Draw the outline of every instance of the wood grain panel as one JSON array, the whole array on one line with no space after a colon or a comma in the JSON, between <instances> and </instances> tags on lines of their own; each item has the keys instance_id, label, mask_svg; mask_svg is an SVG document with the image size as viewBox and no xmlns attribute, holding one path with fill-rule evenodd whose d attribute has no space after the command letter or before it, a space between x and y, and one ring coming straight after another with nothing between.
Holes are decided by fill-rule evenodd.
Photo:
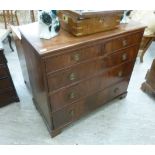
<instances>
[{"instance_id":1,"label":"wood grain panel","mask_svg":"<svg viewBox=\"0 0 155 155\"><path fill-rule=\"evenodd\" d=\"M133 46L129 48L127 48L125 49L110 55L107 55L102 57L96 58L90 61L87 61L83 63L78 64L68 68L61 71L56 72L55 74L51 74L48 76L48 80L49 92L50 92L65 86L71 84L88 77L93 76L100 72L102 72L110 68L111 67L115 66L128 61L132 61L136 57L138 48L138 46Z\"/></svg>"},{"instance_id":2,"label":"wood grain panel","mask_svg":"<svg viewBox=\"0 0 155 155\"><path fill-rule=\"evenodd\" d=\"M94 46L92 47L84 48L73 51L67 53L61 54L63 55L58 55L45 59L46 71L48 73L53 72L60 69L70 66L75 64L80 63L86 60L93 59L91 58L97 57L102 55L100 46Z\"/></svg>"},{"instance_id":3,"label":"wood grain panel","mask_svg":"<svg viewBox=\"0 0 155 155\"><path fill-rule=\"evenodd\" d=\"M56 92L52 94L51 93L50 99L53 112L62 108L68 104L72 104L71 103L76 101L81 98L88 95L93 92L98 91L107 87L111 86L116 83L131 75L131 74L133 67L133 62L128 62L126 63L125 63L113 68L106 72L102 72L102 73L94 77L76 84L69 87L64 87L66 88L61 89Z\"/></svg>"},{"instance_id":4,"label":"wood grain panel","mask_svg":"<svg viewBox=\"0 0 155 155\"><path fill-rule=\"evenodd\" d=\"M141 40L142 36L142 34L140 33L136 33L134 34L128 35L121 37L111 40L106 43L105 42L104 48L104 52L111 53L126 47L133 45L138 43L139 44Z\"/></svg>"},{"instance_id":5,"label":"wood grain panel","mask_svg":"<svg viewBox=\"0 0 155 155\"><path fill-rule=\"evenodd\" d=\"M126 92L128 85L128 79L127 79L123 81L114 85L111 87L103 90L85 98L71 105L64 108L63 109L56 112L52 114L54 124L54 128L60 128L70 124L71 123L77 119L101 106L110 100L111 100L114 98L118 97Z\"/></svg>"}]
</instances>

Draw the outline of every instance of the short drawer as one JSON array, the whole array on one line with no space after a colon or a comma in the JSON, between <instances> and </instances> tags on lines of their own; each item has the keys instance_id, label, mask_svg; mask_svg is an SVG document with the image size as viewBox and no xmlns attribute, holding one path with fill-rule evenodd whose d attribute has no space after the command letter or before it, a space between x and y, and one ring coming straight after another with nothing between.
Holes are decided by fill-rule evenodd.
<instances>
[{"instance_id":1,"label":"short drawer","mask_svg":"<svg viewBox=\"0 0 155 155\"><path fill-rule=\"evenodd\" d=\"M79 118L85 114L94 110L98 107L102 106L104 104L108 101L116 97L117 97L122 94L127 92L127 90L129 79L125 79L125 80L118 83L113 86L96 93L93 94L87 97L64 108L58 111L53 113L52 116L54 124L54 129L63 127L69 124L75 120Z\"/></svg>"},{"instance_id":2,"label":"short drawer","mask_svg":"<svg viewBox=\"0 0 155 155\"><path fill-rule=\"evenodd\" d=\"M104 46L103 51L107 53L115 52L116 51L129 46L136 44L140 44L141 38L142 38L142 34L141 32L139 33L132 34L117 38L111 40L107 42L102 46Z\"/></svg>"},{"instance_id":3,"label":"short drawer","mask_svg":"<svg viewBox=\"0 0 155 155\"><path fill-rule=\"evenodd\" d=\"M0 82L0 91L4 91L2 90L10 88L12 87L12 82L11 84L10 78L4 78L6 79L1 79Z\"/></svg>"},{"instance_id":4,"label":"short drawer","mask_svg":"<svg viewBox=\"0 0 155 155\"><path fill-rule=\"evenodd\" d=\"M83 97L88 95L92 93L108 87L118 82L123 80L125 78L130 76L133 68L133 63L134 63L133 61L131 62L124 63L120 65L109 70L110 71L103 72L98 75L94 76L94 77L89 79L73 85L69 87L66 87L55 92L50 95L50 100L52 108L53 112L54 111L58 110L67 105L78 100Z\"/></svg>"},{"instance_id":5,"label":"short drawer","mask_svg":"<svg viewBox=\"0 0 155 155\"><path fill-rule=\"evenodd\" d=\"M4 65L0 65L0 79L7 77L8 75L7 67Z\"/></svg>"},{"instance_id":6,"label":"short drawer","mask_svg":"<svg viewBox=\"0 0 155 155\"><path fill-rule=\"evenodd\" d=\"M45 59L45 64L47 74L48 73L53 72L60 69L73 65L86 60L93 59L94 57L101 56L102 52L101 54L101 49L99 45L95 46L86 48L84 48L70 52L62 54L63 55L58 55L51 57Z\"/></svg>"},{"instance_id":7,"label":"short drawer","mask_svg":"<svg viewBox=\"0 0 155 155\"><path fill-rule=\"evenodd\" d=\"M137 54L138 47L137 46L133 46L133 47L128 48L110 55L98 58L92 61L91 61L84 63L79 64L62 71L59 71L53 74L50 74L48 77L48 82L49 92L53 91L60 88L64 87L75 82L83 79L94 75L105 70L109 69L109 68L120 64L124 62L131 61L135 59Z\"/></svg>"}]
</instances>

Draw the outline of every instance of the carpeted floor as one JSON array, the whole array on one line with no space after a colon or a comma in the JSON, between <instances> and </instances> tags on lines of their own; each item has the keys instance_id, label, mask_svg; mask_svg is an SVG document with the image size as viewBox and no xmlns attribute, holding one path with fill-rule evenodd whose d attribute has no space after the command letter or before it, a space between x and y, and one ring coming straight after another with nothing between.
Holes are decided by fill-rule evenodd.
<instances>
[{"instance_id":1,"label":"carpeted floor","mask_svg":"<svg viewBox=\"0 0 155 155\"><path fill-rule=\"evenodd\" d=\"M116 100L105 105L101 108L81 119L65 129L64 129L62 133L56 137L52 139L49 134L45 125L40 115L33 105L32 98L27 89L24 83L16 51L15 52L11 52L7 44L5 44L5 52L12 77L20 99L20 103L14 103L5 107L0 108L0 144L155 144L155 100L140 90L141 83L144 81L145 74L150 66L152 61L155 56L155 43L153 43L144 58L144 63L140 63L138 57L135 65L131 80L128 90L128 94L126 98L122 100Z\"/></svg>"}]
</instances>

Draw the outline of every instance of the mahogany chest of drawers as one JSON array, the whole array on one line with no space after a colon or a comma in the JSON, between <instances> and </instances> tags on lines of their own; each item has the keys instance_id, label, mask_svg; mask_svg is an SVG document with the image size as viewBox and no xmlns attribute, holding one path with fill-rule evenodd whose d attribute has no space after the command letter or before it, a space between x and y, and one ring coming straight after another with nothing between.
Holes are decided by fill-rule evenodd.
<instances>
[{"instance_id":1,"label":"mahogany chest of drawers","mask_svg":"<svg viewBox=\"0 0 155 155\"><path fill-rule=\"evenodd\" d=\"M23 48L26 65L32 90L33 98L35 104L45 121L50 133L53 137L60 133L63 128L78 119L82 116L101 106L105 103L117 97L120 98L126 96L128 86L141 40L144 32L144 27L136 23L130 24L121 24L118 28L114 30L81 37L75 37L67 32L61 30L58 36L49 40L43 40L38 38L38 27L37 23L34 23L19 27L22 36L21 45Z\"/></svg>"},{"instance_id":2,"label":"mahogany chest of drawers","mask_svg":"<svg viewBox=\"0 0 155 155\"><path fill-rule=\"evenodd\" d=\"M10 75L10 73L7 65L7 61L3 52L3 50L0 46L0 107L4 106L13 102L18 102L19 100L19 99L16 92L12 79Z\"/></svg>"}]
</instances>

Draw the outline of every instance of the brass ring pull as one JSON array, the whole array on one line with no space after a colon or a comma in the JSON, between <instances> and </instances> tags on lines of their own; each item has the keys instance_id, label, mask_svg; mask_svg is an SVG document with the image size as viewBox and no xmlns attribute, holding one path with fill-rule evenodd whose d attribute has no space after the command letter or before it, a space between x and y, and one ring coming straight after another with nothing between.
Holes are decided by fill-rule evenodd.
<instances>
[{"instance_id":1,"label":"brass ring pull","mask_svg":"<svg viewBox=\"0 0 155 155\"><path fill-rule=\"evenodd\" d=\"M122 61L125 61L127 58L127 54L125 52L122 56Z\"/></svg>"},{"instance_id":2,"label":"brass ring pull","mask_svg":"<svg viewBox=\"0 0 155 155\"><path fill-rule=\"evenodd\" d=\"M114 93L118 93L119 92L119 88L115 88L114 91Z\"/></svg>"},{"instance_id":3,"label":"brass ring pull","mask_svg":"<svg viewBox=\"0 0 155 155\"><path fill-rule=\"evenodd\" d=\"M68 16L64 15L63 14L63 18L62 16L64 22L67 23L68 23Z\"/></svg>"},{"instance_id":4,"label":"brass ring pull","mask_svg":"<svg viewBox=\"0 0 155 155\"><path fill-rule=\"evenodd\" d=\"M74 110L73 109L69 111L69 114L72 116L74 116Z\"/></svg>"},{"instance_id":5,"label":"brass ring pull","mask_svg":"<svg viewBox=\"0 0 155 155\"><path fill-rule=\"evenodd\" d=\"M119 77L122 77L123 73L122 71L119 71L118 74Z\"/></svg>"},{"instance_id":6,"label":"brass ring pull","mask_svg":"<svg viewBox=\"0 0 155 155\"><path fill-rule=\"evenodd\" d=\"M99 19L99 22L102 23L104 22L104 18L103 17Z\"/></svg>"},{"instance_id":7,"label":"brass ring pull","mask_svg":"<svg viewBox=\"0 0 155 155\"><path fill-rule=\"evenodd\" d=\"M75 61L79 61L80 59L80 54L79 53L75 53L73 56L73 60Z\"/></svg>"},{"instance_id":8,"label":"brass ring pull","mask_svg":"<svg viewBox=\"0 0 155 155\"><path fill-rule=\"evenodd\" d=\"M72 81L76 79L76 74L75 73L71 73L69 76L69 80Z\"/></svg>"},{"instance_id":9,"label":"brass ring pull","mask_svg":"<svg viewBox=\"0 0 155 155\"><path fill-rule=\"evenodd\" d=\"M71 92L69 95L69 99L74 99L75 97L76 96L74 92Z\"/></svg>"},{"instance_id":10,"label":"brass ring pull","mask_svg":"<svg viewBox=\"0 0 155 155\"><path fill-rule=\"evenodd\" d=\"M123 40L122 42L124 47L125 46L127 45L127 40Z\"/></svg>"}]
</instances>

